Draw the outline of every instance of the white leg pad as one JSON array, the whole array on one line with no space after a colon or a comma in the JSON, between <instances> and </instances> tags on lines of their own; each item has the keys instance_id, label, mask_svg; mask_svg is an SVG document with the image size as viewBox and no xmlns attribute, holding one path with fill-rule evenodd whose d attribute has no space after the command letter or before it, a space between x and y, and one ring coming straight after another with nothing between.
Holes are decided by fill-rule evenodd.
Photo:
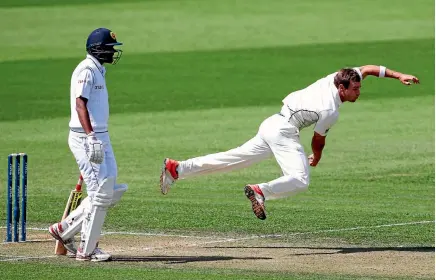
<instances>
[{"instance_id":1,"label":"white leg pad","mask_svg":"<svg viewBox=\"0 0 436 280\"><path fill-rule=\"evenodd\" d=\"M98 189L91 198L91 207L90 212L86 213L85 218L82 225L81 237L81 241L80 246L78 250L78 254L89 256L93 253L97 243L100 237L102 229L108 208L111 204L114 191L115 177L108 177L103 180L100 185Z\"/></svg>"},{"instance_id":2,"label":"white leg pad","mask_svg":"<svg viewBox=\"0 0 436 280\"><path fill-rule=\"evenodd\" d=\"M70 213L70 214L66 219L67 225L68 223L68 228L62 233L61 237L65 240L72 238L81 231L82 225L85 215L85 210L86 208L88 213L90 210L90 200L87 196L81 203L77 209ZM124 193L128 188L127 184L116 184L114 187L114 191L112 201L110 207L114 207L120 200Z\"/></svg>"},{"instance_id":3,"label":"white leg pad","mask_svg":"<svg viewBox=\"0 0 436 280\"><path fill-rule=\"evenodd\" d=\"M78 232L80 232L85 215L85 212L90 212L90 198L86 197L76 209L70 213L70 214L65 220L68 226L63 232L61 236L63 240L67 240L74 237Z\"/></svg>"},{"instance_id":4,"label":"white leg pad","mask_svg":"<svg viewBox=\"0 0 436 280\"><path fill-rule=\"evenodd\" d=\"M125 192L126 192L128 188L127 184L115 184L114 188L113 199L112 197L111 207L113 207L119 202L121 198L124 193Z\"/></svg>"}]
</instances>

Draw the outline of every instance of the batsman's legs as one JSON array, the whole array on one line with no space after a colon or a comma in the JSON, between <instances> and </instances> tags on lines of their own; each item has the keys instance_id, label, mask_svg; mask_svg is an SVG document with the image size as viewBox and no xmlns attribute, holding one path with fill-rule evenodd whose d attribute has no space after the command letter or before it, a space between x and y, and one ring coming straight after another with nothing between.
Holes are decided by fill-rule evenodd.
<instances>
[{"instance_id":1,"label":"batsman's legs","mask_svg":"<svg viewBox=\"0 0 436 280\"><path fill-rule=\"evenodd\" d=\"M79 206L76 210L72 211L68 217L62 222L62 227L64 230L61 235L62 239L67 240L74 237L78 233L80 232L85 215L85 211L88 212L90 211L90 201L89 197L86 197ZM113 195L110 207L114 207L120 200L122 196L127 189L127 184L115 184L114 188Z\"/></svg>"},{"instance_id":2,"label":"batsman's legs","mask_svg":"<svg viewBox=\"0 0 436 280\"><path fill-rule=\"evenodd\" d=\"M117 173L117 166L108 134L104 135L100 135L105 146L105 157L102 164L95 164L90 162L86 154L85 140L81 134L70 133L69 146L75 157L81 173L86 184L88 196L82 202L76 210L71 212L69 216L60 224L63 229L61 236L63 240L72 239L81 229L81 241L80 246L77 252L76 259L81 260L103 261L109 259L110 255L105 253L96 247L106 215L108 208L118 203L127 188L127 184L115 184Z\"/></svg>"},{"instance_id":3,"label":"batsman's legs","mask_svg":"<svg viewBox=\"0 0 436 280\"><path fill-rule=\"evenodd\" d=\"M88 195L82 202L76 210L72 211L68 217L62 222L63 233L61 235L62 239L67 240L73 238L76 234L80 232L85 215L85 210L88 209L86 212L90 212L90 200ZM108 175L112 177L116 177L117 173L117 166L113 151L111 145L106 145L105 156L106 171ZM121 198L128 188L127 184L114 184L113 195L110 207L114 207L121 199Z\"/></svg>"},{"instance_id":4,"label":"batsman's legs","mask_svg":"<svg viewBox=\"0 0 436 280\"><path fill-rule=\"evenodd\" d=\"M61 223L63 231L61 234L61 236L63 240L67 240L73 238L76 234L80 232L83 220L84 220L85 212L89 212L90 210L90 199L88 195L87 197L83 199L81 203L75 210L70 213L66 219L64 219Z\"/></svg>"},{"instance_id":5,"label":"batsman's legs","mask_svg":"<svg viewBox=\"0 0 436 280\"><path fill-rule=\"evenodd\" d=\"M76 259L81 260L91 260L96 261L107 260L111 256L96 248L96 245L100 236L100 231L105 219L107 209L112 201L114 184L115 184L115 177L109 177L105 158L101 164L97 164L90 162L86 153L86 138L83 134L70 132L69 141L69 145L78 165L80 171L86 184L88 197L84 199L84 203L69 215L66 220L70 221L71 225L71 230L69 226L65 229L68 238L68 234L74 235L80 222L82 225L81 243L76 255ZM104 144L110 145L108 135L99 135Z\"/></svg>"},{"instance_id":6,"label":"batsman's legs","mask_svg":"<svg viewBox=\"0 0 436 280\"><path fill-rule=\"evenodd\" d=\"M108 138L108 143L105 147L105 158L108 177L113 177L117 178L118 171L117 169L117 165L113 150L109 140ZM127 191L128 187L127 184L115 184L114 188L114 192L111 204L111 207L115 206L120 200L123 194Z\"/></svg>"},{"instance_id":7,"label":"batsman's legs","mask_svg":"<svg viewBox=\"0 0 436 280\"><path fill-rule=\"evenodd\" d=\"M90 198L91 207L89 212L85 210L85 218L82 224L81 238L81 242L77 252L76 259L79 260L83 260L102 261L107 260L106 256L100 259L98 254L97 256L94 251L101 234L101 230L106 216L107 210L112 202L113 192L115 181L115 177L108 177L103 180L97 189Z\"/></svg>"}]
</instances>

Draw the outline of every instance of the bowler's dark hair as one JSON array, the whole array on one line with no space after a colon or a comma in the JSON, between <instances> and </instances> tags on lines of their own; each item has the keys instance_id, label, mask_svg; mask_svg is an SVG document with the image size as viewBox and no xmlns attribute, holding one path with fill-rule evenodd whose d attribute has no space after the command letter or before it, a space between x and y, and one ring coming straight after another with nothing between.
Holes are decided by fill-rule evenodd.
<instances>
[{"instance_id":1,"label":"bowler's dark hair","mask_svg":"<svg viewBox=\"0 0 436 280\"><path fill-rule=\"evenodd\" d=\"M360 76L356 70L351 68L344 68L340 70L339 70L335 77L334 78L334 83L337 89L341 83L346 88L347 90L350 84L350 81L356 82L360 82L361 80Z\"/></svg>"}]
</instances>

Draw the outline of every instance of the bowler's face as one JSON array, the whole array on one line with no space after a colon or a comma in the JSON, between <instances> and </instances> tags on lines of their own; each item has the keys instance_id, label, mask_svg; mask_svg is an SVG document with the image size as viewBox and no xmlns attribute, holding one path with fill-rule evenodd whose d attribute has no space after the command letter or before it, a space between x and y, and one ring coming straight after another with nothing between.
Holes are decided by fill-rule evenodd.
<instances>
[{"instance_id":1,"label":"bowler's face","mask_svg":"<svg viewBox=\"0 0 436 280\"><path fill-rule=\"evenodd\" d=\"M348 89L345 89L344 94L346 97L347 101L352 102L354 102L359 98L360 94L361 83L359 82L355 82L351 81L349 86Z\"/></svg>"}]
</instances>

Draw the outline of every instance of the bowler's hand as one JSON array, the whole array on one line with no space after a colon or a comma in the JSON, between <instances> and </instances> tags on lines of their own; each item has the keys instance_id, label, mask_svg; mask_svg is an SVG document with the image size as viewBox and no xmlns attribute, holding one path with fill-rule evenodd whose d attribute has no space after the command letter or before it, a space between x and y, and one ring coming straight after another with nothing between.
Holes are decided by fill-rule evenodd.
<instances>
[{"instance_id":1,"label":"bowler's hand","mask_svg":"<svg viewBox=\"0 0 436 280\"><path fill-rule=\"evenodd\" d=\"M308 156L308 159L310 166L314 167L317 166L318 163L320 159L318 158L314 158L316 157L312 154Z\"/></svg>"},{"instance_id":2,"label":"bowler's hand","mask_svg":"<svg viewBox=\"0 0 436 280\"><path fill-rule=\"evenodd\" d=\"M101 164L103 162L104 156L104 149L103 144L101 140L97 139L94 132L92 132L87 136L88 152L88 156L90 161L97 164Z\"/></svg>"},{"instance_id":3,"label":"bowler's hand","mask_svg":"<svg viewBox=\"0 0 436 280\"><path fill-rule=\"evenodd\" d=\"M405 85L411 85L411 83L418 84L419 84L419 79L416 77L412 75L405 74L401 74L399 78L400 81Z\"/></svg>"}]
</instances>

